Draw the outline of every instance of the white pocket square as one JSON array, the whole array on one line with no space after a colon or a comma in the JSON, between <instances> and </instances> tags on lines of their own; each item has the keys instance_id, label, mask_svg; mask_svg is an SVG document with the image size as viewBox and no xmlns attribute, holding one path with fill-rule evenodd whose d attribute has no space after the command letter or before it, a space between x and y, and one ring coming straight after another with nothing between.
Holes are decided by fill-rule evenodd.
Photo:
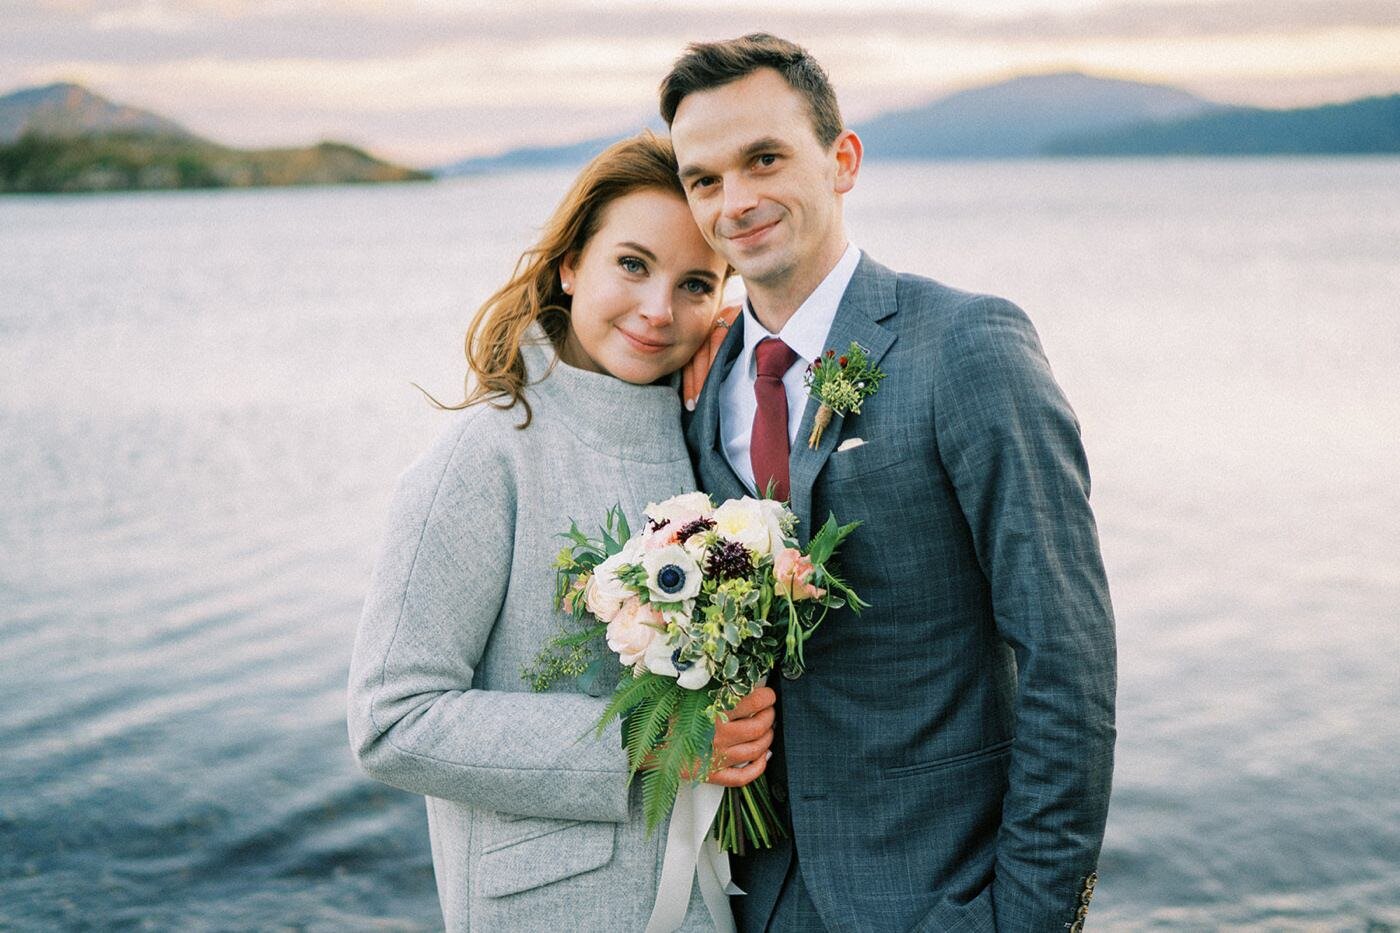
<instances>
[{"instance_id":1,"label":"white pocket square","mask_svg":"<svg viewBox=\"0 0 1400 933\"><path fill-rule=\"evenodd\" d=\"M837 452L845 451L859 447L867 443L861 438L850 438L842 442L836 449Z\"/></svg>"}]
</instances>

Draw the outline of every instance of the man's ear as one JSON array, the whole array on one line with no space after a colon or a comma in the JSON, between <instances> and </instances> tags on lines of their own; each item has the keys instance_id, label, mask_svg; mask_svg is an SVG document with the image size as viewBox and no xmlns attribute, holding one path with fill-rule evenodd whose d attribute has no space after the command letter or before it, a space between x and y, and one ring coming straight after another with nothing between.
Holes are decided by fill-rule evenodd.
<instances>
[{"instance_id":1,"label":"man's ear","mask_svg":"<svg viewBox=\"0 0 1400 933\"><path fill-rule=\"evenodd\" d=\"M832 147L837 169L835 180L835 193L845 194L854 187L863 157L863 144L854 131L848 129L843 131L833 142Z\"/></svg>"}]
</instances>

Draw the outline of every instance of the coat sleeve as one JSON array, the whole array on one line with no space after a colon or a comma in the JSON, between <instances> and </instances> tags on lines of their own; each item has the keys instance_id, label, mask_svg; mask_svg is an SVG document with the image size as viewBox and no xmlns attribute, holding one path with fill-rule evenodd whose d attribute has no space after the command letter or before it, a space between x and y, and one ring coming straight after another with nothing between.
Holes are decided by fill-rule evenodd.
<instances>
[{"instance_id":1,"label":"coat sleeve","mask_svg":"<svg viewBox=\"0 0 1400 933\"><path fill-rule=\"evenodd\" d=\"M348 723L352 748L365 772L378 780L409 791L488 809L530 816L621 822L628 816L628 773L616 723L598 739L591 735L607 701L578 694L489 691L473 688L473 677L505 598L515 535L514 479L507 458L472 432L477 412L469 413L401 478L394 497L387 533L375 567L356 640L350 672Z\"/></svg>"},{"instance_id":2,"label":"coat sleeve","mask_svg":"<svg viewBox=\"0 0 1400 933\"><path fill-rule=\"evenodd\" d=\"M1005 300L983 297L959 310L940 344L935 409L940 455L972 534L979 562L990 586L997 630L1014 651L1018 679L1012 756L997 845L993 898L998 930L1058 930L1073 926L1085 905L1084 888L1092 887L1107 814L1113 760L1116 669L1113 617L1089 496L1089 478L1077 420L1053 378L1032 324L1020 309Z\"/></svg>"}]
</instances>

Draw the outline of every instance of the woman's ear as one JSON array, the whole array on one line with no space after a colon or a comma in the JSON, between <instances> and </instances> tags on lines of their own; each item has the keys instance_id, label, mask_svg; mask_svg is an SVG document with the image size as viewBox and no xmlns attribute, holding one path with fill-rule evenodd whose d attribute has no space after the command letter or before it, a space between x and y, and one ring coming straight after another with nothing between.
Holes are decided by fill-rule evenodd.
<instances>
[{"instance_id":1,"label":"woman's ear","mask_svg":"<svg viewBox=\"0 0 1400 933\"><path fill-rule=\"evenodd\" d=\"M572 295L576 276L576 264L577 256L573 251L569 251L561 258L558 271L562 291L566 294Z\"/></svg>"}]
</instances>

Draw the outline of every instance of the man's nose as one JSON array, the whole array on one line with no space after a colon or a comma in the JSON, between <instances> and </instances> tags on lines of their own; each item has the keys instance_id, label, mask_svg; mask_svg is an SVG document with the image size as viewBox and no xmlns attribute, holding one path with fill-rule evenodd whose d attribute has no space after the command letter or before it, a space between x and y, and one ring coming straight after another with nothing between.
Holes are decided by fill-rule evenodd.
<instances>
[{"instance_id":1,"label":"man's nose","mask_svg":"<svg viewBox=\"0 0 1400 933\"><path fill-rule=\"evenodd\" d=\"M741 178L735 177L724 181L723 193L724 197L724 217L731 219L738 219L757 205L757 197L754 187Z\"/></svg>"}]
</instances>

